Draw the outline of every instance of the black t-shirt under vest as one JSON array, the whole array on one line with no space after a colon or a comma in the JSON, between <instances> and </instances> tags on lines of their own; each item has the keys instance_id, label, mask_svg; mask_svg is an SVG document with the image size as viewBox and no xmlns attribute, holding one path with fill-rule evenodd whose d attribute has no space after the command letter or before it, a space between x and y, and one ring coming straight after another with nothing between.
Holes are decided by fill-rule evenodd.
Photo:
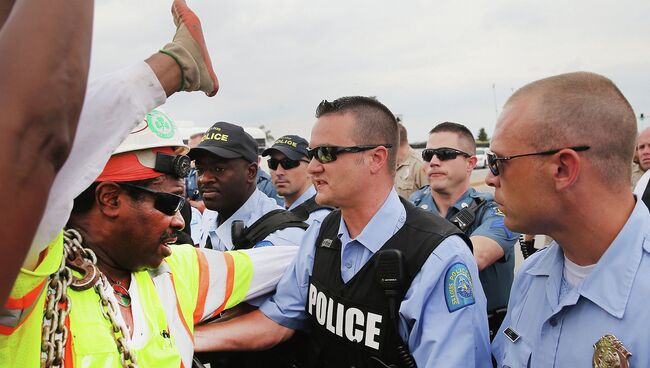
<instances>
[{"instance_id":1,"label":"black t-shirt under vest","mask_svg":"<svg viewBox=\"0 0 650 368\"><path fill-rule=\"evenodd\" d=\"M341 278L341 245L338 235L341 214L339 210L335 210L324 219L317 239L313 270L308 289L306 311L312 326L309 358L311 367L354 367L358 368L377 367L376 363L371 361L370 356L378 357L386 364L401 364L396 349L397 345L403 343L388 313L388 303L383 290L376 279L375 270L375 254L346 285ZM412 281L433 250L447 237L454 234L461 236L469 245L469 240L453 225L442 218L415 207L410 203L400 198L406 210L406 222L380 249L399 249L402 253L406 274L404 286L397 300L402 300Z\"/></svg>"}]
</instances>

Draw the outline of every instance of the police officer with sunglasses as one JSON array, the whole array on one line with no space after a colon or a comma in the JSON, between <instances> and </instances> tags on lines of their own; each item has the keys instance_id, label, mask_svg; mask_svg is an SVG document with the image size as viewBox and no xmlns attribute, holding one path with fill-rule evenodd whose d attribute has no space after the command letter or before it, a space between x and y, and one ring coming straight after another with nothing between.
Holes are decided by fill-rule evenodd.
<instances>
[{"instance_id":1,"label":"police officer with sunglasses","mask_svg":"<svg viewBox=\"0 0 650 368\"><path fill-rule=\"evenodd\" d=\"M429 184L412 195L410 199L416 206L445 218L460 228L472 241L474 255L478 264L480 280L487 297L487 309L490 327L490 337L492 338L504 317L514 275L514 246L518 235L509 230L504 224L504 218L491 194L479 192L470 187L470 178L477 161L475 154L476 147L473 135L465 126L451 122L444 122L434 127L430 132L426 148L422 153L423 160L428 164L427 172Z\"/></svg>"},{"instance_id":2,"label":"police officer with sunglasses","mask_svg":"<svg viewBox=\"0 0 650 368\"><path fill-rule=\"evenodd\" d=\"M507 227L526 233L541 233L551 236L554 241L528 258L515 276L507 315L492 346L499 367L575 367L582 366L605 367L650 367L650 336L642 327L650 324L647 291L650 286L650 214L641 197L634 196L630 188L631 167L637 131L637 120L631 105L616 85L604 76L587 72L575 72L548 77L525 85L508 99L497 121L490 147L490 171L484 181L495 188L495 196L505 214Z\"/></svg>"},{"instance_id":3,"label":"police officer with sunglasses","mask_svg":"<svg viewBox=\"0 0 650 368\"><path fill-rule=\"evenodd\" d=\"M321 220L330 212L331 207L319 205L315 201L316 191L307 170L308 161L308 143L306 139L296 135L286 135L277 139L272 146L261 153L263 157L270 156L268 163L273 184L278 194L284 198L285 208L293 212L302 214L307 217L306 223L311 224L316 219Z\"/></svg>"},{"instance_id":4,"label":"police officer with sunglasses","mask_svg":"<svg viewBox=\"0 0 650 368\"><path fill-rule=\"evenodd\" d=\"M419 209L399 197L394 187L398 138L398 130L395 118L388 108L373 98L354 96L320 103L316 112L317 120L311 134L308 171L317 190L316 202L340 208L333 211L322 221L315 221L306 233L295 262L279 283L276 294L255 312L196 331L196 348L200 350L265 349L292 336L295 330L310 330L306 367L491 367L486 312L486 298L478 281L478 269L464 236L448 222Z\"/></svg>"}]
</instances>

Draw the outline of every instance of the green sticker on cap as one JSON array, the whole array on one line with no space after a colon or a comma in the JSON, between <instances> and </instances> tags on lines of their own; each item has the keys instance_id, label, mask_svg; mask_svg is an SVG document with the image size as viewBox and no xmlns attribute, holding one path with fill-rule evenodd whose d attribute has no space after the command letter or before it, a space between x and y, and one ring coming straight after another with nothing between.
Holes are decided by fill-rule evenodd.
<instances>
[{"instance_id":1,"label":"green sticker on cap","mask_svg":"<svg viewBox=\"0 0 650 368\"><path fill-rule=\"evenodd\" d=\"M173 137L176 129L174 124L170 118L165 114L158 110L153 110L146 116L146 120L149 127L151 131L161 138L165 138L165 139Z\"/></svg>"}]
</instances>

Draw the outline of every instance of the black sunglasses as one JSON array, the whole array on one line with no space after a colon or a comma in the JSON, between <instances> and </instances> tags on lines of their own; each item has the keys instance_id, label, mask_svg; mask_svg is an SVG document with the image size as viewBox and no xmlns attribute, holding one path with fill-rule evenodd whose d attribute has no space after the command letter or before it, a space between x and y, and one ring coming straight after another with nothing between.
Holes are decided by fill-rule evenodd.
<instances>
[{"instance_id":1,"label":"black sunglasses","mask_svg":"<svg viewBox=\"0 0 650 368\"><path fill-rule=\"evenodd\" d=\"M497 176L500 174L498 166L498 161L508 161L520 157L532 156L539 155L551 155L559 152L564 149L570 149L577 152L589 150L590 146L575 146L573 147L569 147L538 152L523 154L501 157L495 156L497 155L490 151L486 152L487 159L487 163L488 167L493 175Z\"/></svg>"},{"instance_id":2,"label":"black sunglasses","mask_svg":"<svg viewBox=\"0 0 650 368\"><path fill-rule=\"evenodd\" d=\"M277 170L279 164L283 169L288 170L295 168L299 166L301 162L309 162L305 160L292 160L287 158L279 160L273 159L275 158L270 158L267 162L270 169L273 170Z\"/></svg>"},{"instance_id":3,"label":"black sunglasses","mask_svg":"<svg viewBox=\"0 0 650 368\"><path fill-rule=\"evenodd\" d=\"M310 161L313 157L314 158L321 163L327 163L331 162L336 161L338 154L345 153L352 153L361 152L373 149L382 146L386 148L392 148L392 144L380 144L378 145L367 145L346 147L326 146L322 146L313 148L308 150L307 155Z\"/></svg>"},{"instance_id":4,"label":"black sunglasses","mask_svg":"<svg viewBox=\"0 0 650 368\"><path fill-rule=\"evenodd\" d=\"M438 148L434 149L430 148L422 150L422 157L425 162L430 162L434 155L441 161L446 161L456 159L460 155L467 157L471 157L471 155L465 152L456 149L444 147L442 148Z\"/></svg>"},{"instance_id":5,"label":"black sunglasses","mask_svg":"<svg viewBox=\"0 0 650 368\"><path fill-rule=\"evenodd\" d=\"M185 202L185 198L181 196L175 194L163 192L159 192L148 188L130 184L126 183L117 183L121 186L134 189L152 194L154 197L154 208L163 213L167 215L172 216L176 214L183 206Z\"/></svg>"}]
</instances>

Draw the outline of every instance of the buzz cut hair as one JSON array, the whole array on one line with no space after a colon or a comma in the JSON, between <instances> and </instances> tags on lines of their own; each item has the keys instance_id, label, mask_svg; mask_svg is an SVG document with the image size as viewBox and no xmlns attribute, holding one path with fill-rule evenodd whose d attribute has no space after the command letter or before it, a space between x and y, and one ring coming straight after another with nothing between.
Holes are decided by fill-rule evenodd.
<instances>
[{"instance_id":1,"label":"buzz cut hair","mask_svg":"<svg viewBox=\"0 0 650 368\"><path fill-rule=\"evenodd\" d=\"M399 134L397 122L393 113L384 105L375 98L360 96L345 96L332 101L323 100L318 106L316 110L316 118L332 114L344 114L349 113L354 117L355 125L353 132L353 138L358 145L390 145L393 147L388 149L387 168L393 177L396 171L397 151L399 144Z\"/></svg>"},{"instance_id":2,"label":"buzz cut hair","mask_svg":"<svg viewBox=\"0 0 650 368\"><path fill-rule=\"evenodd\" d=\"M430 130L429 135L436 133L444 133L442 132L452 133L456 134L459 138L460 145L463 151L471 155L476 155L476 143L473 135L469 129L465 126L461 124L453 122L444 122L435 126Z\"/></svg>"},{"instance_id":3,"label":"buzz cut hair","mask_svg":"<svg viewBox=\"0 0 650 368\"><path fill-rule=\"evenodd\" d=\"M553 76L535 81L520 88L506 101L506 106L521 103L528 104L533 112L533 123L527 133L528 143L537 150L544 150L581 145L591 146L586 154L593 158L592 163L599 174L601 182L610 185L630 185L631 165L636 147L637 129L636 117L630 104L616 85L609 79L599 74L587 72L575 72Z\"/></svg>"}]
</instances>

